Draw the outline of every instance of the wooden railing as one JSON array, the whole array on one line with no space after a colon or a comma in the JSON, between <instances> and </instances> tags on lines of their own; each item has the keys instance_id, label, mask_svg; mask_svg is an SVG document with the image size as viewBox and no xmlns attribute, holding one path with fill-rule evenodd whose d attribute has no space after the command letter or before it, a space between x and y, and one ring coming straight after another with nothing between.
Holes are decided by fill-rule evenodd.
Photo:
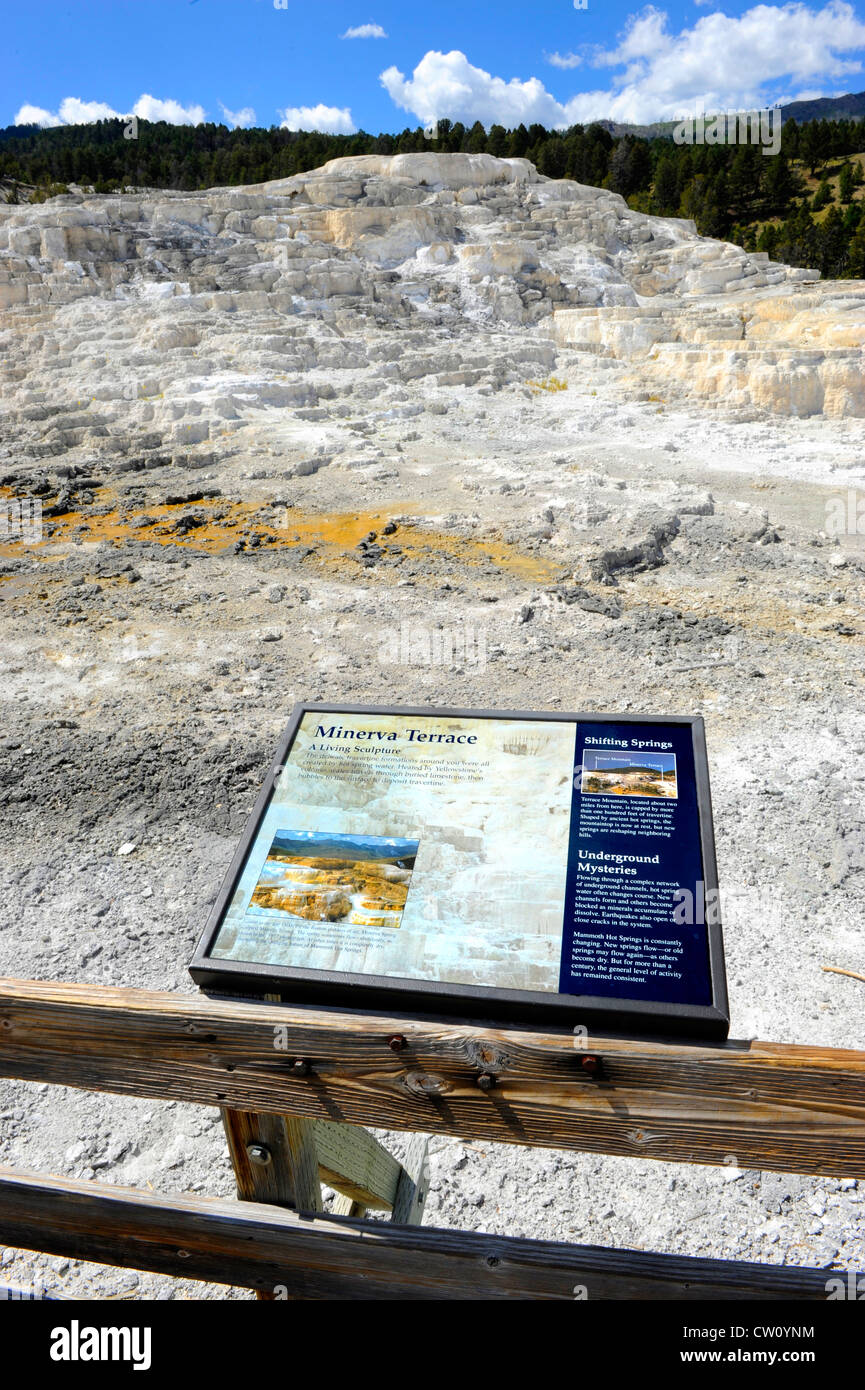
<instances>
[{"instance_id":1,"label":"wooden railing","mask_svg":"<svg viewBox=\"0 0 865 1390\"><path fill-rule=\"evenodd\" d=\"M401 1165L361 1125L631 1156L857 1178L865 1178L865 1052L736 1041L706 1045L614 1037L574 1038L560 1033L300 1008L282 1004L88 986L0 980L0 1076L214 1106L223 1112L241 1201L170 1196L0 1169L0 1242L23 1248L247 1287L265 1297L362 1299L373 1298L824 1298L831 1272L598 1249L419 1227L427 1180L424 1139L417 1139ZM321 1180L342 1192L337 1216L321 1213ZM358 1219L369 1208L392 1213L392 1221Z\"/></svg>"}]
</instances>

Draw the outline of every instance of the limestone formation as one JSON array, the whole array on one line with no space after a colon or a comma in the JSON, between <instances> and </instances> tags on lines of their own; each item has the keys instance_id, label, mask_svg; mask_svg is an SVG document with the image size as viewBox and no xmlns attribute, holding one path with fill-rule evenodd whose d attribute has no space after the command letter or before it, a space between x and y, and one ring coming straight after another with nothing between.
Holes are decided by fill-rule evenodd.
<instances>
[{"instance_id":1,"label":"limestone formation","mask_svg":"<svg viewBox=\"0 0 865 1390\"><path fill-rule=\"evenodd\" d=\"M8 366L3 401L4 432L25 456L101 456L240 449L250 428L266 427L276 444L300 424L341 417L347 397L379 399L384 409L399 409L406 384L423 385L428 409L453 387L479 385L495 390L550 373L559 350L564 365L588 354L610 368L625 395L649 389L667 398L704 398L746 410L794 415L865 416L865 286L860 282L815 285L816 273L778 265L727 243L699 238L691 222L643 216L608 191L543 177L526 161L431 153L337 159L309 173L261 185L196 193L136 192L100 197L74 192L38 205L0 206L0 340Z\"/></svg>"}]
</instances>

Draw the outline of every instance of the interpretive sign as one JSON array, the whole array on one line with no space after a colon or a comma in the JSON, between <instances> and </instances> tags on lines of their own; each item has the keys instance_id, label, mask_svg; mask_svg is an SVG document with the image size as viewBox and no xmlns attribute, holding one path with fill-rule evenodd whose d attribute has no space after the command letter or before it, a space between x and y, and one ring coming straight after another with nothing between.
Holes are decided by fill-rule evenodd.
<instances>
[{"instance_id":1,"label":"interpretive sign","mask_svg":"<svg viewBox=\"0 0 865 1390\"><path fill-rule=\"evenodd\" d=\"M705 740L700 718L298 705L189 969L199 984L374 1009L458 1013L470 1019L558 1020L567 1025L727 1036L728 1016Z\"/></svg>"}]
</instances>

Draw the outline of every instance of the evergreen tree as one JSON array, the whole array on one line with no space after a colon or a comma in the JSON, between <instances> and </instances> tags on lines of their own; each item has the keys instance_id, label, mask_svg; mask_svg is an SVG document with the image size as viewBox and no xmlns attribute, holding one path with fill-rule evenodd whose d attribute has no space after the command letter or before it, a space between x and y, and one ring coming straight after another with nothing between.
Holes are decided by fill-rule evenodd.
<instances>
[{"instance_id":1,"label":"evergreen tree","mask_svg":"<svg viewBox=\"0 0 865 1390\"><path fill-rule=\"evenodd\" d=\"M655 173L654 190L654 196L658 211L662 214L671 214L678 206L677 174L674 160L666 156L660 160Z\"/></svg>"},{"instance_id":2,"label":"evergreen tree","mask_svg":"<svg viewBox=\"0 0 865 1390\"><path fill-rule=\"evenodd\" d=\"M811 210L816 213L834 201L832 191L825 177L821 182L811 202Z\"/></svg>"},{"instance_id":3,"label":"evergreen tree","mask_svg":"<svg viewBox=\"0 0 865 1390\"><path fill-rule=\"evenodd\" d=\"M763 171L759 162L762 157L758 146L742 145L737 148L732 161L728 178L728 194L731 205L741 217L756 199Z\"/></svg>"},{"instance_id":4,"label":"evergreen tree","mask_svg":"<svg viewBox=\"0 0 865 1390\"><path fill-rule=\"evenodd\" d=\"M820 227L819 256L819 269L825 278L836 278L843 274L848 261L848 240L844 226L844 217L839 207L833 205Z\"/></svg>"},{"instance_id":5,"label":"evergreen tree","mask_svg":"<svg viewBox=\"0 0 865 1390\"><path fill-rule=\"evenodd\" d=\"M550 138L542 143L538 151L537 166L540 173L552 178L559 179L565 176L567 161L564 143L561 138Z\"/></svg>"},{"instance_id":6,"label":"evergreen tree","mask_svg":"<svg viewBox=\"0 0 865 1390\"><path fill-rule=\"evenodd\" d=\"M791 168L787 157L782 153L768 161L769 167L763 179L763 212L766 217L783 217L788 213L792 199L802 191L802 181Z\"/></svg>"},{"instance_id":7,"label":"evergreen tree","mask_svg":"<svg viewBox=\"0 0 865 1390\"><path fill-rule=\"evenodd\" d=\"M650 187L652 176L652 157L647 142L641 139L636 139L631 143L628 173L631 191L640 191Z\"/></svg>"},{"instance_id":8,"label":"evergreen tree","mask_svg":"<svg viewBox=\"0 0 865 1390\"><path fill-rule=\"evenodd\" d=\"M677 199L681 203L685 190L692 180L695 173L693 159L689 147L677 147L686 151L678 158L677 179Z\"/></svg>"},{"instance_id":9,"label":"evergreen tree","mask_svg":"<svg viewBox=\"0 0 865 1390\"><path fill-rule=\"evenodd\" d=\"M629 171L629 162L630 152L627 140L623 139L618 143L609 161L609 170L605 183L608 188L624 197L631 191Z\"/></svg>"},{"instance_id":10,"label":"evergreen tree","mask_svg":"<svg viewBox=\"0 0 865 1390\"><path fill-rule=\"evenodd\" d=\"M487 139L486 131L483 125L480 121L476 121L469 132L465 147L467 153L481 153L485 151Z\"/></svg>"},{"instance_id":11,"label":"evergreen tree","mask_svg":"<svg viewBox=\"0 0 865 1390\"><path fill-rule=\"evenodd\" d=\"M756 243L756 249L769 255L770 259L775 259L775 250L779 236L779 230L777 226L771 223L767 223L761 230Z\"/></svg>"},{"instance_id":12,"label":"evergreen tree","mask_svg":"<svg viewBox=\"0 0 865 1390\"><path fill-rule=\"evenodd\" d=\"M507 152L507 133L504 127L499 124L493 124L490 129L486 145L486 151L496 157L504 157Z\"/></svg>"},{"instance_id":13,"label":"evergreen tree","mask_svg":"<svg viewBox=\"0 0 865 1390\"><path fill-rule=\"evenodd\" d=\"M817 227L811 217L807 203L803 202L795 210L784 224L778 239L776 250L778 260L796 266L811 268L818 268L820 257L820 239Z\"/></svg>"},{"instance_id":14,"label":"evergreen tree","mask_svg":"<svg viewBox=\"0 0 865 1390\"><path fill-rule=\"evenodd\" d=\"M808 122L802 129L799 145L799 152L813 178L816 174L817 169L821 161L821 145L819 131L816 122Z\"/></svg>"},{"instance_id":15,"label":"evergreen tree","mask_svg":"<svg viewBox=\"0 0 865 1390\"><path fill-rule=\"evenodd\" d=\"M865 279L865 217L862 217L849 245L847 268L847 274L857 279Z\"/></svg>"},{"instance_id":16,"label":"evergreen tree","mask_svg":"<svg viewBox=\"0 0 865 1390\"><path fill-rule=\"evenodd\" d=\"M524 158L529 145L528 132L524 124L521 123L516 129L511 131L508 137L508 157Z\"/></svg>"}]
</instances>

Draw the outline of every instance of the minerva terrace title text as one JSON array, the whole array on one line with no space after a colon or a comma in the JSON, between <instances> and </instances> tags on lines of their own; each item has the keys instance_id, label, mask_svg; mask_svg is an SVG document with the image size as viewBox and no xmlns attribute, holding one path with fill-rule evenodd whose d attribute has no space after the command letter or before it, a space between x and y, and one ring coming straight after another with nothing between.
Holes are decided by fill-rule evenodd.
<instances>
[{"instance_id":1,"label":"minerva terrace title text","mask_svg":"<svg viewBox=\"0 0 865 1390\"><path fill-rule=\"evenodd\" d=\"M413 728L404 729L401 735L394 731L351 729L333 725L327 728L320 724L316 728L314 737L326 739L353 739L363 741L396 742L400 736L406 738L409 742L472 745L477 742L477 735L426 732Z\"/></svg>"}]
</instances>

